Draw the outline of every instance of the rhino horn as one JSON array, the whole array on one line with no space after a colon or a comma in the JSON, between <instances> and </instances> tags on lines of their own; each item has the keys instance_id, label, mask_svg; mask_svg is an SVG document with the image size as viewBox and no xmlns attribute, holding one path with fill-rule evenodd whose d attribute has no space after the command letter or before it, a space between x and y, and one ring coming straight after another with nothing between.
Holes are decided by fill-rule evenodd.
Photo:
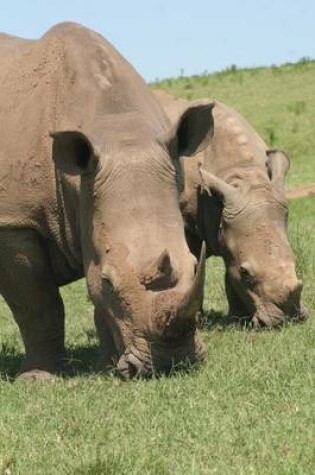
<instances>
[{"instance_id":1,"label":"rhino horn","mask_svg":"<svg viewBox=\"0 0 315 475\"><path fill-rule=\"evenodd\" d=\"M231 207L235 206L236 202L240 197L240 191L236 188L225 181L219 178L213 174L206 171L203 168L199 167L199 171L201 178L201 183L202 189L208 191L206 192L212 191L217 194L221 197L225 205Z\"/></svg>"},{"instance_id":2,"label":"rhino horn","mask_svg":"<svg viewBox=\"0 0 315 475\"><path fill-rule=\"evenodd\" d=\"M203 241L199 260L194 280L190 288L184 296L180 305L179 315L182 315L184 319L188 318L191 319L195 317L200 308L202 304L203 298L203 291L205 276L206 254L206 245L205 241Z\"/></svg>"}]
</instances>

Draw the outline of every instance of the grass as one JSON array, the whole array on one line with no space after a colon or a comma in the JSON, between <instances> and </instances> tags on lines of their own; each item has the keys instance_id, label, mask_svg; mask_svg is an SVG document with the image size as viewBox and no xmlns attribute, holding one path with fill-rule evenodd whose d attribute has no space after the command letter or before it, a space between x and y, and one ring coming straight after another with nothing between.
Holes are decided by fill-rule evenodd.
<instances>
[{"instance_id":1,"label":"grass","mask_svg":"<svg viewBox=\"0 0 315 475\"><path fill-rule=\"evenodd\" d=\"M71 374L54 382L33 384L21 381L12 382L22 358L22 347L18 331L5 304L0 301L0 475L58 475L62 474L121 475L175 475L179 474L190 475L311 475L315 469L315 400L314 396L315 364L315 327L314 318L304 325L288 326L279 331L255 332L224 325L220 317L227 312L223 286L223 267L221 259L213 259L208 263L205 308L220 324L212 325L203 335L208 347L208 358L205 364L188 373L158 380L125 383L112 376L96 374L97 342L93 325L93 310L87 297L84 280L68 286L62 290L67 312L67 343ZM171 93L193 99L201 96L215 97L238 109L272 145L286 149L292 157L292 169L288 186L315 182L314 151L315 62L304 60L297 64L267 69L239 70L234 66L222 73L164 81L155 86L162 87ZM298 259L298 269L305 282L304 301L315 315L315 267L314 196L290 202L290 237Z\"/></svg>"},{"instance_id":2,"label":"grass","mask_svg":"<svg viewBox=\"0 0 315 475\"><path fill-rule=\"evenodd\" d=\"M192 372L158 380L125 383L112 376L103 376L93 372L97 353L97 344L92 322L92 309L86 295L84 282L80 281L63 289L67 312L67 344L74 375L48 383L8 382L7 377L17 372L22 349L17 330L5 305L0 306L0 334L2 350L0 354L0 471L0 475L83 474L129 475L206 474L257 474L261 475L288 474L310 474L314 472L315 401L314 397L315 345L314 318L304 325L288 326L280 331L264 332L245 331L235 327L215 326L204 334L209 353L206 363ZM314 257L315 241L313 227L313 198L303 198L291 203L291 238L301 264L300 270L306 283L304 294L305 302L315 312L314 283ZM214 259L208 266L206 300L206 308L220 314L225 312L226 306L223 290L223 267L220 259Z\"/></svg>"},{"instance_id":3,"label":"grass","mask_svg":"<svg viewBox=\"0 0 315 475\"><path fill-rule=\"evenodd\" d=\"M314 157L315 143L315 83L314 79L315 71L315 62L303 57L298 63L281 66L274 66L270 68L238 69L233 65L225 71L210 75L206 73L198 76L164 80L153 84L153 88L161 88L173 95L191 100L203 97L213 98L223 102L238 110L253 126L271 148L280 148L286 151L291 158L291 172L287 180L287 186L291 187L303 184L315 183L315 161Z\"/></svg>"}]
</instances>

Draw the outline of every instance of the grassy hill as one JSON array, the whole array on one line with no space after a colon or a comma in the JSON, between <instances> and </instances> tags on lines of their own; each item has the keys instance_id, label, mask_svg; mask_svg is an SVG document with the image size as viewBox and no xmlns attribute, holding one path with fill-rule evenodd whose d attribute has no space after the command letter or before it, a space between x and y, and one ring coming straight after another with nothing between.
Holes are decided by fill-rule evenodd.
<instances>
[{"instance_id":1,"label":"grassy hill","mask_svg":"<svg viewBox=\"0 0 315 475\"><path fill-rule=\"evenodd\" d=\"M213 98L221 101L238 110L254 127L260 134L271 148L280 148L286 151L291 159L291 171L287 180L288 187L304 184L315 183L315 61L303 59L298 63L266 68L244 69L239 70L233 66L222 72L191 77L182 77L175 79L167 79L153 84L153 88L160 88L173 95L191 100L203 97Z\"/></svg>"},{"instance_id":2,"label":"grassy hill","mask_svg":"<svg viewBox=\"0 0 315 475\"><path fill-rule=\"evenodd\" d=\"M206 363L187 374L180 374L158 380L123 382L113 376L96 374L97 341L93 324L93 311L83 279L62 289L66 312L66 336L70 373L50 383L34 384L21 381L11 383L18 370L23 351L17 328L6 305L0 300L0 475L87 475L243 475L309 475L314 473L315 400L314 396L315 366L315 292L315 269L314 196L290 201L290 236L298 261L298 270L305 283L303 298L314 316L305 325L287 326L278 331L256 332L225 325L226 300L223 288L223 263L218 257L208 262L204 309L224 316L202 332L209 351ZM191 99L203 96L216 98L238 109L254 126L272 146L285 148L292 157L292 171L289 186L315 182L315 167L313 155L315 142L315 62L305 62L267 69L239 70L231 69L222 73L163 81L156 85L175 95Z\"/></svg>"}]
</instances>

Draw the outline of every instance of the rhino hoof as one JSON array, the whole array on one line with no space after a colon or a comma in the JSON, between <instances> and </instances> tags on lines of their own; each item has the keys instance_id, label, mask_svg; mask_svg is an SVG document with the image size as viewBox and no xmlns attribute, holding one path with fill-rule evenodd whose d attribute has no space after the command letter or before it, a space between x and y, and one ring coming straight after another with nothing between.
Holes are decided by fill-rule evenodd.
<instances>
[{"instance_id":1,"label":"rhino hoof","mask_svg":"<svg viewBox=\"0 0 315 475\"><path fill-rule=\"evenodd\" d=\"M47 371L34 369L35 370L26 371L20 374L17 379L19 380L36 381L51 381L56 379L56 375L53 374Z\"/></svg>"}]
</instances>

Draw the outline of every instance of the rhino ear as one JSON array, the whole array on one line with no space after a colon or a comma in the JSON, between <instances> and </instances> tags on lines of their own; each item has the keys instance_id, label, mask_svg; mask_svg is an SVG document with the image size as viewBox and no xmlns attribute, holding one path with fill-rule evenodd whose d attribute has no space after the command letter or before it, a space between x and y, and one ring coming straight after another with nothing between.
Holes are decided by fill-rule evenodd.
<instances>
[{"instance_id":1,"label":"rhino ear","mask_svg":"<svg viewBox=\"0 0 315 475\"><path fill-rule=\"evenodd\" d=\"M290 167L290 161L287 155L283 151L279 150L268 150L266 153L268 158L267 161L267 167L270 178L272 183L274 187L279 193L284 195L284 182L286 174Z\"/></svg>"},{"instance_id":2,"label":"rhino ear","mask_svg":"<svg viewBox=\"0 0 315 475\"><path fill-rule=\"evenodd\" d=\"M171 150L175 150L178 156L192 156L206 148L212 138L214 130L214 121L212 113L215 103L205 99L191 102L187 108L182 111L175 124L172 130L171 137L169 144Z\"/></svg>"},{"instance_id":3,"label":"rhino ear","mask_svg":"<svg viewBox=\"0 0 315 475\"><path fill-rule=\"evenodd\" d=\"M77 131L73 131L63 131L50 133L50 135L53 139L52 154L53 159L57 167L67 174L73 175L84 174L90 170L95 162L96 156L95 151L90 141L83 133Z\"/></svg>"}]
</instances>

